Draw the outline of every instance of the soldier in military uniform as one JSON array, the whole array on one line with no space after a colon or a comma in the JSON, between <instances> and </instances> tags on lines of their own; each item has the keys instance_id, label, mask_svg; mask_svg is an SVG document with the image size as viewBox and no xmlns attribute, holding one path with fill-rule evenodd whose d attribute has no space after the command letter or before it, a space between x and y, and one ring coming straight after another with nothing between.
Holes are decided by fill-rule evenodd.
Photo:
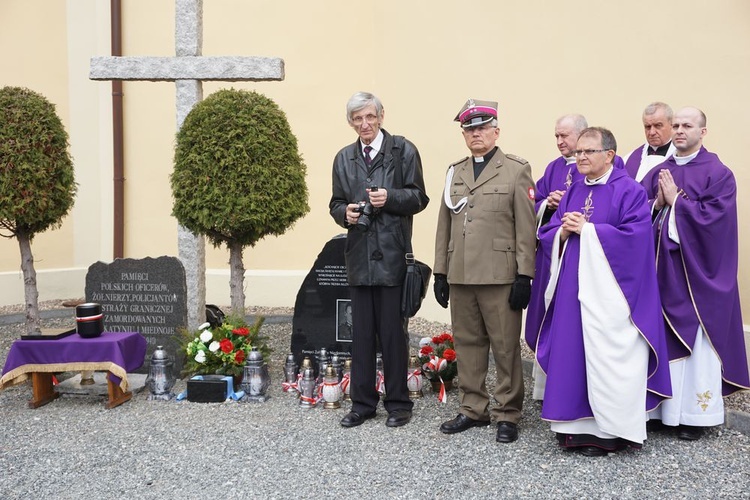
<instances>
[{"instance_id":1,"label":"soldier in military uniform","mask_svg":"<svg viewBox=\"0 0 750 500\"><path fill-rule=\"evenodd\" d=\"M436 234L434 273L434 291L437 302L447 308L450 294L452 324L458 363L460 409L457 417L442 424L440 430L447 434L462 432L472 427L489 425L491 418L497 423L497 442L509 443L516 440L524 395L520 345L522 311L528 304L534 268L535 240L534 184L529 163L520 157L504 153L496 144L499 134L496 102L468 99L454 120L461 123L463 137L472 155L451 165L448 169ZM497 379L493 395L496 403L490 410L486 381L490 346L497 369Z\"/></svg>"}]
</instances>

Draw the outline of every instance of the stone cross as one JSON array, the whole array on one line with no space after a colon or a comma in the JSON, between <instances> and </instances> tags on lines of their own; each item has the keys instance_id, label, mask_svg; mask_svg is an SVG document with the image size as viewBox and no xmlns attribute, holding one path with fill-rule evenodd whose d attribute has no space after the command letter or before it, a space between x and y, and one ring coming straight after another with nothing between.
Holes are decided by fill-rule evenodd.
<instances>
[{"instance_id":1,"label":"stone cross","mask_svg":"<svg viewBox=\"0 0 750 500\"><path fill-rule=\"evenodd\" d=\"M284 61L279 58L253 57L202 57L202 22L203 0L175 0L175 57L95 57L91 59L90 76L91 80L174 81L176 85L176 123L178 131L191 109L203 98L202 81L249 81L284 80ZM179 257L185 267L187 284L188 329L195 330L205 319L205 241L203 237L194 234L182 226L178 226L178 241Z\"/></svg>"}]
</instances>

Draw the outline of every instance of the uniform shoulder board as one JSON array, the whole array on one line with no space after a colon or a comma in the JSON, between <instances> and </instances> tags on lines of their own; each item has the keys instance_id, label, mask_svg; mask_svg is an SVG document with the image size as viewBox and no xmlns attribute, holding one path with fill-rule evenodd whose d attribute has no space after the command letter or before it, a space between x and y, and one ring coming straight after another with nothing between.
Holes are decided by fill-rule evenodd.
<instances>
[{"instance_id":1,"label":"uniform shoulder board","mask_svg":"<svg viewBox=\"0 0 750 500\"><path fill-rule=\"evenodd\" d=\"M469 159L469 157L467 156L463 158L450 164L448 168L454 167L465 161Z\"/></svg>"},{"instance_id":2,"label":"uniform shoulder board","mask_svg":"<svg viewBox=\"0 0 750 500\"><path fill-rule=\"evenodd\" d=\"M527 164L528 162L527 160L523 158L513 154L506 154L505 156L510 159L520 163L523 164Z\"/></svg>"}]
</instances>

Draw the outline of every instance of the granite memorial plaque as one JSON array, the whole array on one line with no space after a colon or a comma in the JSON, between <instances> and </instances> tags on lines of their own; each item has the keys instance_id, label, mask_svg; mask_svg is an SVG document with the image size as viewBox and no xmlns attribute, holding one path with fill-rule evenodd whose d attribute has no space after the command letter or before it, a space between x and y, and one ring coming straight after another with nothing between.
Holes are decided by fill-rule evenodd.
<instances>
[{"instance_id":1,"label":"granite memorial plaque","mask_svg":"<svg viewBox=\"0 0 750 500\"><path fill-rule=\"evenodd\" d=\"M324 346L330 355L335 354L344 359L349 358L351 354L352 331L351 306L344 255L346 236L340 235L333 238L326 243L303 282L296 298L293 320L293 329L291 341L291 351L295 356L295 360L298 366L304 356L309 356L315 363L315 352Z\"/></svg>"},{"instance_id":2,"label":"granite memorial plaque","mask_svg":"<svg viewBox=\"0 0 750 500\"><path fill-rule=\"evenodd\" d=\"M86 278L85 296L87 301L101 304L105 331L117 331L140 332L146 339L148 344L145 363L136 373L148 373L150 357L158 345L162 345L174 362L175 375L181 371L184 357L178 350L180 342L180 330L187 327L187 302L186 277L183 265L176 257L163 256L158 258L130 259L117 259L109 264L98 262L90 266Z\"/></svg>"}]
</instances>

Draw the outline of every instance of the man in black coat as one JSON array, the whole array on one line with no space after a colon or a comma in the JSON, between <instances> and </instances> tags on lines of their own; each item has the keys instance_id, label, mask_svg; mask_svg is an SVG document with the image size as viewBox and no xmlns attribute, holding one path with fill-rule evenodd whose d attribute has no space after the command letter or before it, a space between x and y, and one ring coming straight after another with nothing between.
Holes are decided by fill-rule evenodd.
<instances>
[{"instance_id":1,"label":"man in black coat","mask_svg":"<svg viewBox=\"0 0 750 500\"><path fill-rule=\"evenodd\" d=\"M372 94L361 92L352 96L347 103L347 120L360 138L339 151L333 162L333 189L329 209L335 222L348 230L345 251L345 256L353 313L353 331L351 385L352 410L340 421L343 427L354 427L375 416L379 397L375 382L377 338L382 349L386 392L384 406L388 414L386 425L390 427L402 426L410 421L413 404L408 396L406 373L408 362L408 339L400 311L401 291L406 270L405 255L412 231L412 216L425 208L430 201L425 192L420 156L417 148L403 137L392 136L382 128L384 109L379 99Z\"/></svg>"}]
</instances>

